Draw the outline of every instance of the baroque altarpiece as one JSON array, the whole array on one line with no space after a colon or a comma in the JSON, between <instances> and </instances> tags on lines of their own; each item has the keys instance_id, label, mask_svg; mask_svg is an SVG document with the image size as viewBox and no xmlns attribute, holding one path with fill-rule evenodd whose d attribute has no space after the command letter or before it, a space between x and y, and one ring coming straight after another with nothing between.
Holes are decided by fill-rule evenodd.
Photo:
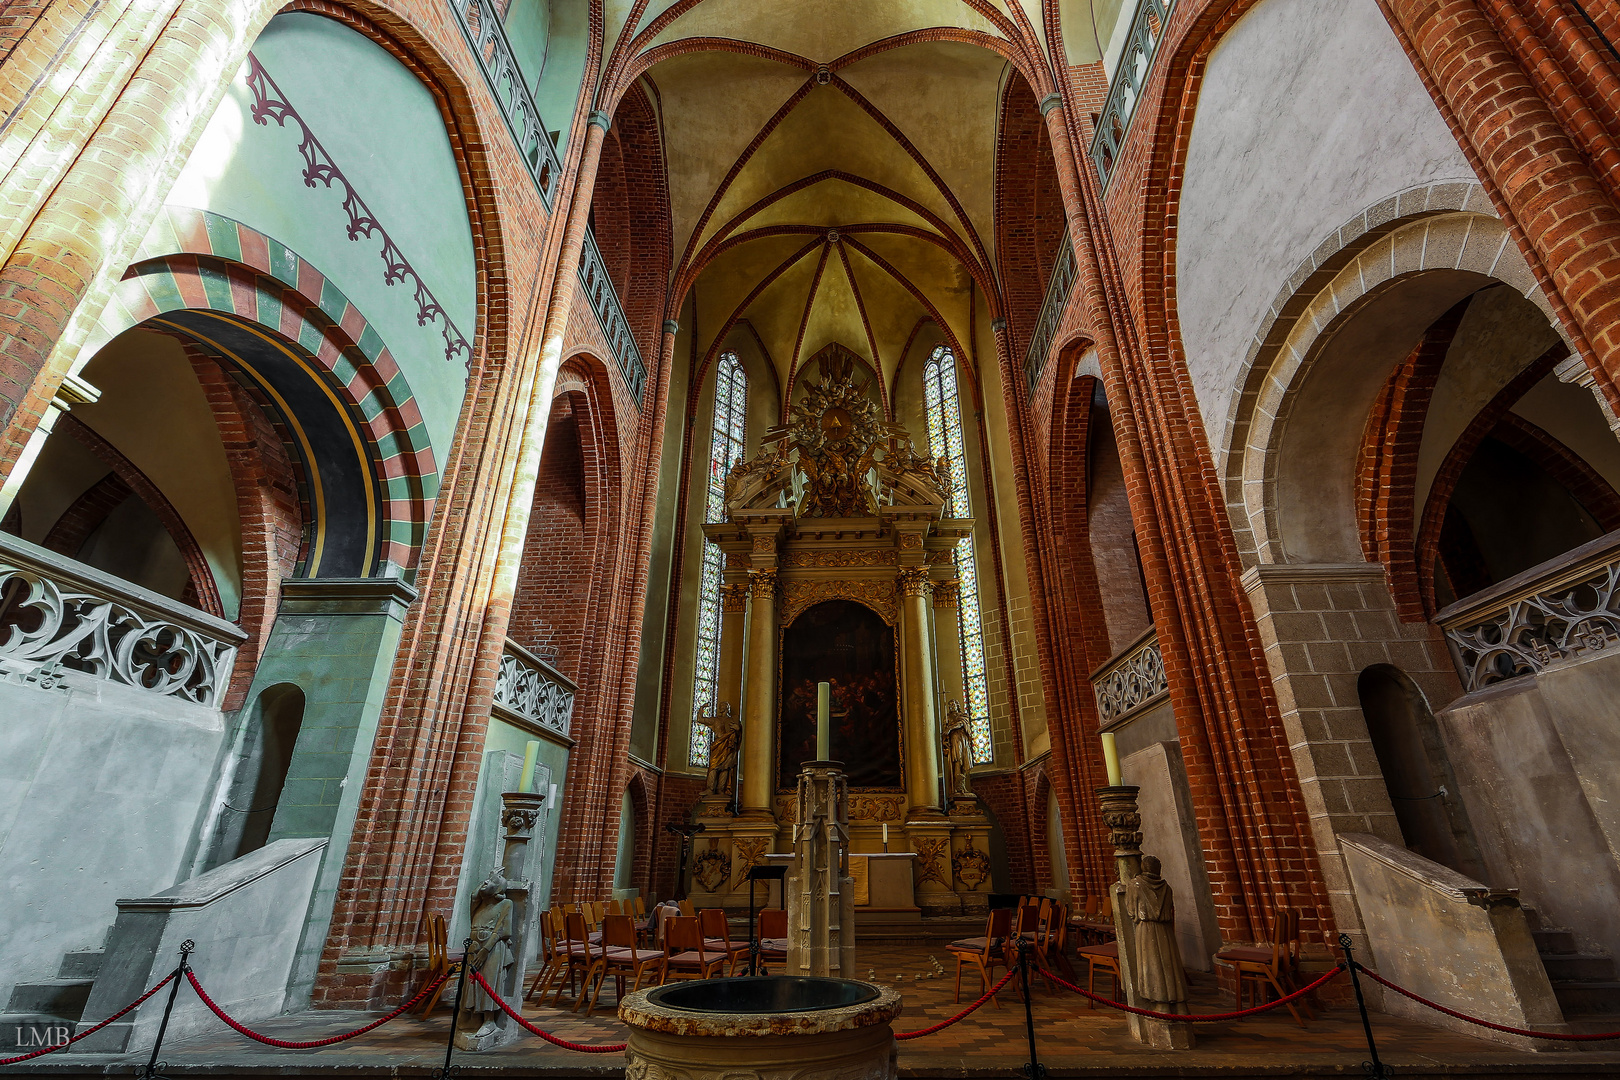
<instances>
[{"instance_id":1,"label":"baroque altarpiece","mask_svg":"<svg viewBox=\"0 0 1620 1080\"><path fill-rule=\"evenodd\" d=\"M951 761L953 740L942 736L942 723L965 698L957 609L960 588L953 554L974 521L945 516L949 492L940 463L918 454L906 428L885 419L852 355L834 345L819 357L819 380L804 386L785 423L765 434L760 455L737 464L726 482L726 520L702 528L724 554L718 692L699 718L717 731L692 865L694 898L727 906L747 906L749 868L791 848L796 778L802 762L815 757L816 683L831 683L831 757L842 762L850 785L850 850L858 855L887 851L910 856L883 860L885 877L910 868L903 890L880 887L875 859L873 888L857 890L872 921L983 910L990 887L987 817L966 784L966 762Z\"/></svg>"}]
</instances>

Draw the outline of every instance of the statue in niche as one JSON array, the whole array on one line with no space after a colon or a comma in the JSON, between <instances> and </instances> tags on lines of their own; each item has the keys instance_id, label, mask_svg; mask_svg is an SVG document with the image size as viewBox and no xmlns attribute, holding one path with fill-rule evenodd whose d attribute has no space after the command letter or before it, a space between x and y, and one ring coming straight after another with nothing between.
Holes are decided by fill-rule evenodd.
<instances>
[{"instance_id":1,"label":"statue in niche","mask_svg":"<svg viewBox=\"0 0 1620 1080\"><path fill-rule=\"evenodd\" d=\"M729 801L735 793L741 727L729 702L723 702L711 712L698 714L696 722L710 729L712 734L708 757L707 794L723 796Z\"/></svg>"},{"instance_id":2,"label":"statue in niche","mask_svg":"<svg viewBox=\"0 0 1620 1080\"><path fill-rule=\"evenodd\" d=\"M1166 1012L1185 1012L1188 990L1186 978L1175 934L1173 892L1160 873L1162 864L1156 856L1143 855L1141 872L1128 883L1125 894L1126 910L1133 923L1138 967L1137 976L1140 995L1148 1001L1147 1007Z\"/></svg>"},{"instance_id":3,"label":"statue in niche","mask_svg":"<svg viewBox=\"0 0 1620 1080\"><path fill-rule=\"evenodd\" d=\"M969 773L973 763L972 740L970 718L965 708L958 701L950 700L946 707L946 722L942 735L942 739L946 771L946 789L948 797L972 797Z\"/></svg>"},{"instance_id":4,"label":"statue in niche","mask_svg":"<svg viewBox=\"0 0 1620 1080\"><path fill-rule=\"evenodd\" d=\"M469 934L472 944L465 958L468 973L481 973L492 988L499 991L515 959L512 944L513 901L506 896L508 886L503 867L496 867L486 878L473 897ZM499 1003L478 984L469 980L466 987L462 1013L458 1020L458 1029L472 1032L474 1039L480 1039L495 1032L500 1009Z\"/></svg>"}]
</instances>

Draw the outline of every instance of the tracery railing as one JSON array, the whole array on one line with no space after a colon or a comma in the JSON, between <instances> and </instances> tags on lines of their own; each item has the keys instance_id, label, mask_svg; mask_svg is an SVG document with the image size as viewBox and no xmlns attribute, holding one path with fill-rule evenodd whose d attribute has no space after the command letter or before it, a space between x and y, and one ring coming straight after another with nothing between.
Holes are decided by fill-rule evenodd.
<instances>
[{"instance_id":1,"label":"tracery railing","mask_svg":"<svg viewBox=\"0 0 1620 1080\"><path fill-rule=\"evenodd\" d=\"M9 535L0 534L0 680L51 689L61 684L65 669L212 707L229 680L238 646L247 636L233 624Z\"/></svg>"},{"instance_id":2,"label":"tracery railing","mask_svg":"<svg viewBox=\"0 0 1620 1080\"><path fill-rule=\"evenodd\" d=\"M1175 0L1139 0L1131 30L1107 96L1091 146L1091 152L1102 188L1106 188L1147 77Z\"/></svg>"},{"instance_id":3,"label":"tracery railing","mask_svg":"<svg viewBox=\"0 0 1620 1080\"><path fill-rule=\"evenodd\" d=\"M1028 389L1033 392L1048 360L1048 354L1062 318L1076 273L1076 263L1069 235L1066 229L1061 239L1057 259L1053 267L1041 310L1028 349L1024 366Z\"/></svg>"},{"instance_id":4,"label":"tracery railing","mask_svg":"<svg viewBox=\"0 0 1620 1080\"><path fill-rule=\"evenodd\" d=\"M1091 679L1096 697L1101 723L1105 726L1142 709L1167 695L1168 689L1163 662L1155 629L1151 626L1144 634L1092 674Z\"/></svg>"},{"instance_id":5,"label":"tracery railing","mask_svg":"<svg viewBox=\"0 0 1620 1080\"><path fill-rule=\"evenodd\" d=\"M1494 683L1539 672L1556 663L1612 649L1620 642L1620 531L1613 532L1446 607L1435 618L1449 645L1466 694Z\"/></svg>"},{"instance_id":6,"label":"tracery railing","mask_svg":"<svg viewBox=\"0 0 1620 1080\"><path fill-rule=\"evenodd\" d=\"M499 18L489 0L448 0L505 119L508 128L548 209L554 206L562 168ZM587 232L579 269L579 278L636 404L640 406L645 380L645 366L614 287L607 276L593 237Z\"/></svg>"},{"instance_id":7,"label":"tracery railing","mask_svg":"<svg viewBox=\"0 0 1620 1080\"><path fill-rule=\"evenodd\" d=\"M586 231L579 267L580 281L606 339L615 356L626 384L636 402L640 405L646 378L645 366L619 299L606 271L605 264L592 234Z\"/></svg>"},{"instance_id":8,"label":"tracery railing","mask_svg":"<svg viewBox=\"0 0 1620 1080\"><path fill-rule=\"evenodd\" d=\"M450 0L450 5L469 44L548 209L553 206L561 173L561 167L549 135L546 131L499 17L488 0Z\"/></svg>"},{"instance_id":9,"label":"tracery railing","mask_svg":"<svg viewBox=\"0 0 1620 1080\"><path fill-rule=\"evenodd\" d=\"M494 706L520 719L568 738L577 686L544 660L511 640L507 640L500 663L494 694Z\"/></svg>"}]
</instances>

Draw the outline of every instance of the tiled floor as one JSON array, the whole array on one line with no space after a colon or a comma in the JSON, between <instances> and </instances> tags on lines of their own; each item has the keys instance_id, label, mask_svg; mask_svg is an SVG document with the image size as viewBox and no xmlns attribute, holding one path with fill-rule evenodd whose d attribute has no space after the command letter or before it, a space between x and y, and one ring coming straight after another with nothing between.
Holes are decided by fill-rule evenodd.
<instances>
[{"instance_id":1,"label":"tiled floor","mask_svg":"<svg viewBox=\"0 0 1620 1080\"><path fill-rule=\"evenodd\" d=\"M1037 1052L1051 1076L1280 1076L1359 1075L1369 1054L1355 1006L1338 1004L1301 1029L1284 1010L1238 1021L1197 1025L1198 1045L1192 1052L1151 1051L1130 1039L1123 1014L1102 1008L1088 1009L1082 998L1037 987L1032 1006ZM442 1064L450 1012L443 1006L429 1019L407 1016L350 1042L314 1051L284 1051L261 1046L230 1032L168 1044L163 1053L170 1074L297 1075L421 1075ZM1429 1076L1620 1076L1620 1047L1534 1054L1376 1013L1372 1020L1381 1055L1403 1080ZM988 1004L967 1019L935 1035L900 1043L901 1074L917 1077L1014 1076L1029 1058L1024 1008L1011 987L1001 995L1001 1008ZM955 1013L951 959L941 947L874 946L861 952L861 975L874 968L879 982L904 982L905 1011L894 1027L899 1031L918 1030ZM527 1036L514 1045L489 1052L454 1056L463 1073L560 1077L622 1074L621 1054L578 1055ZM600 1015L591 1018L537 1004L527 1011L531 1021L560 1037L582 1043L622 1043L627 1031L606 1004L612 993L608 987ZM256 1029L282 1038L307 1040L347 1030L366 1022L364 1014L311 1012L258 1023ZM61 1054L43 1059L39 1073L127 1073L136 1060ZM1196 987L1192 1011L1209 1013L1229 1009L1212 987ZM929 955L938 955L949 974L919 981L913 976L930 969ZM975 997L972 970L964 978L964 1001Z\"/></svg>"}]
</instances>

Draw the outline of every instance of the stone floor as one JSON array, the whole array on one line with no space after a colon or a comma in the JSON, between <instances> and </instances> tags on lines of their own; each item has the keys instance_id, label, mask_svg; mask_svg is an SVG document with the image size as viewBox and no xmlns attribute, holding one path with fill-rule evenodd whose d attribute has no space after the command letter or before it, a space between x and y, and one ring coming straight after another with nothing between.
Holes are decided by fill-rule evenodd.
<instances>
[{"instance_id":1,"label":"stone floor","mask_svg":"<svg viewBox=\"0 0 1620 1080\"><path fill-rule=\"evenodd\" d=\"M1303 1029L1284 1010L1238 1021L1198 1025L1198 1047L1190 1052L1152 1052L1130 1039L1123 1014L1103 1008L1088 1009L1083 998L1036 987L1033 1010L1038 1055L1050 1076L1219 1077L1361 1075L1368 1048L1354 1005L1336 1004ZM166 1045L163 1055L167 1076L424 1076L442 1064L450 1010L442 1005L431 1018L405 1017L347 1043L312 1051L285 1051L262 1046L228 1031ZM1620 1044L1591 1044L1570 1052L1531 1053L1376 1013L1372 1021L1381 1056L1402 1080L1446 1076L1540 1077L1620 1077ZM990 1003L959 1024L931 1036L900 1043L901 1075L919 1078L1017 1076L1029 1057L1022 1003L1009 987L998 1010ZM953 972L951 957L935 945L878 945L861 950L860 968L875 968L879 982L905 981L905 1012L895 1026L900 1031L920 1029L956 1013L951 976L917 982L912 976L928 970L931 953ZM459 1073L486 1076L594 1077L623 1075L622 1054L586 1055L561 1050L527 1034L519 1043L488 1053L455 1055ZM610 1007L611 983L595 1018L536 1004L527 1010L531 1021L560 1037L580 1043L622 1043L627 1032ZM258 1023L255 1029L281 1038L307 1040L351 1029L366 1021L363 1013L308 1012ZM5 1071L58 1075L128 1075L144 1058L58 1054ZM1193 1012L1218 1012L1231 1008L1210 985L1194 987ZM964 976L964 1001L973 1000L974 975Z\"/></svg>"}]
</instances>

